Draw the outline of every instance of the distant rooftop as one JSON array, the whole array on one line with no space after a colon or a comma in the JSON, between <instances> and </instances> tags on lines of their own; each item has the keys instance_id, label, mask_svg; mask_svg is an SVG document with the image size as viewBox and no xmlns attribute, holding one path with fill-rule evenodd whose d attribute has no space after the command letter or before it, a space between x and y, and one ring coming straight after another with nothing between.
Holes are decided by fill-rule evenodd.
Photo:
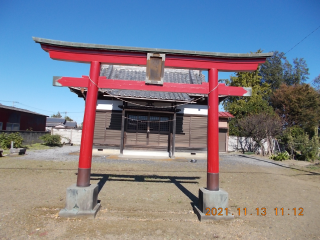
<instances>
[{"instance_id":1,"label":"distant rooftop","mask_svg":"<svg viewBox=\"0 0 320 240\"><path fill-rule=\"evenodd\" d=\"M234 118L234 116L228 112L219 112L219 117L222 118Z\"/></svg>"},{"instance_id":2,"label":"distant rooftop","mask_svg":"<svg viewBox=\"0 0 320 240\"><path fill-rule=\"evenodd\" d=\"M66 121L66 119L64 118L59 118L47 117L46 126L47 127L55 127L60 126L64 128L77 128L77 122L73 121Z\"/></svg>"},{"instance_id":3,"label":"distant rooftop","mask_svg":"<svg viewBox=\"0 0 320 240\"><path fill-rule=\"evenodd\" d=\"M24 109L13 107L0 104L0 108L7 109L15 111L23 112L32 114L44 116L49 117L46 115L40 114L35 112Z\"/></svg>"},{"instance_id":4,"label":"distant rooftop","mask_svg":"<svg viewBox=\"0 0 320 240\"><path fill-rule=\"evenodd\" d=\"M73 121L67 121L65 124L66 127L69 128L77 128L77 122Z\"/></svg>"}]
</instances>

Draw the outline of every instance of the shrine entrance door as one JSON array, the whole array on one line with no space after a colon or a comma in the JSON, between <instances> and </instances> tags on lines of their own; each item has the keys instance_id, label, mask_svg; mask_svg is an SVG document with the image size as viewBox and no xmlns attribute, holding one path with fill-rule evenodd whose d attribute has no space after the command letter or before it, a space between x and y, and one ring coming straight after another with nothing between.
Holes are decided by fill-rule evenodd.
<instances>
[{"instance_id":1,"label":"shrine entrance door","mask_svg":"<svg viewBox=\"0 0 320 240\"><path fill-rule=\"evenodd\" d=\"M142 148L159 149L167 149L169 145L170 134L171 130L171 115L169 114L149 112L126 112L125 132L125 136L124 143L125 148L132 147Z\"/></svg>"}]
</instances>

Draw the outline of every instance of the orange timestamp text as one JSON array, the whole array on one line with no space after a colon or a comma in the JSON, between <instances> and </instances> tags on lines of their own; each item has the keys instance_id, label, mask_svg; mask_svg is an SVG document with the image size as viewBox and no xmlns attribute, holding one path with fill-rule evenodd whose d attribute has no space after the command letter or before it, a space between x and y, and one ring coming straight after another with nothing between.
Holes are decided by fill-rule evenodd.
<instances>
[{"instance_id":1,"label":"orange timestamp text","mask_svg":"<svg viewBox=\"0 0 320 240\"><path fill-rule=\"evenodd\" d=\"M206 215L219 216L237 215L240 216L254 215L261 216L266 216L267 214L267 208L264 207L260 208L255 208L254 213L252 213L248 212L246 207L244 208L237 208L236 214L230 212L228 208L206 208ZM301 208L279 208L277 207L273 209L273 213L277 216L283 216L287 215L296 216L304 216L303 211L304 213L304 208L300 207Z\"/></svg>"}]
</instances>

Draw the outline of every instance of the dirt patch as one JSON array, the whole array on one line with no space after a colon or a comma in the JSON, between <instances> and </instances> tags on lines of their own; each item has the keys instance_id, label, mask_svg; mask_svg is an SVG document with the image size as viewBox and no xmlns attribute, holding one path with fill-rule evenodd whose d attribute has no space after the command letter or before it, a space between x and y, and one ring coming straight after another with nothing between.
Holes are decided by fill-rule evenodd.
<instances>
[{"instance_id":1,"label":"dirt patch","mask_svg":"<svg viewBox=\"0 0 320 240\"><path fill-rule=\"evenodd\" d=\"M68 239L210 239L319 239L320 235L319 224L320 218L318 206L320 197L320 175L311 169L276 165L263 159L233 155L222 155L220 163L220 187L229 193L229 210L236 215L235 219L230 221L219 221L199 222L193 211L192 204L197 204L198 188L206 185L206 160L190 163L188 159L177 159L177 161L145 160L138 161L109 158L94 158L92 168L92 183L104 182L99 198L102 208L95 219L70 219L57 217L59 210L64 208L66 188L76 182L77 161L72 159L65 161L52 157L53 161L48 161L48 153L45 158L34 160L30 156L0 158L0 177L1 181L0 194L0 239L23 239L27 238ZM262 208L266 208L266 216L261 216ZM303 216L299 216L299 208L303 208ZM257 217L257 207L260 213ZM278 215L274 212L277 207ZM293 215L296 207L296 216Z\"/></svg>"},{"instance_id":2,"label":"dirt patch","mask_svg":"<svg viewBox=\"0 0 320 240\"><path fill-rule=\"evenodd\" d=\"M286 160L282 162L290 166L296 166L305 167L310 165L314 165L314 163L306 161L292 160Z\"/></svg>"}]
</instances>

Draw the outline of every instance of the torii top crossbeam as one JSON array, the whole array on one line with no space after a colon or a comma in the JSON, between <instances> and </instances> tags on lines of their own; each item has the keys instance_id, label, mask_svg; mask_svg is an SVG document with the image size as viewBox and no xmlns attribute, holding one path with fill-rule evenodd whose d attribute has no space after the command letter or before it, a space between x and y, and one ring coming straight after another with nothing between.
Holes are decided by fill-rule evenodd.
<instances>
[{"instance_id":1,"label":"torii top crossbeam","mask_svg":"<svg viewBox=\"0 0 320 240\"><path fill-rule=\"evenodd\" d=\"M219 95L232 96L250 96L249 89L238 87L229 87L222 84L218 85L218 71L229 71L233 72L242 71L256 71L259 65L265 62L266 58L272 56L272 53L258 53L242 54L192 51L174 50L115 46L67 42L33 37L34 42L41 44L42 49L49 53L50 57L55 60L78 62L91 64L89 77L76 78L72 77L62 77L54 79L54 85L59 86L63 86L84 87L88 88L83 125L81 144L77 182L77 186L85 187L90 185L90 179L92 152L93 136L98 88L112 88L134 90L159 91L208 94L208 129L207 150L208 154L207 181L207 189L215 191L219 189L219 134L218 121ZM160 85L151 85L143 82L106 79L105 77L100 77L100 67L102 63L109 64L126 65L147 66L152 54L162 57L163 68L175 68L208 70L208 83L194 84L164 83Z\"/></svg>"},{"instance_id":2,"label":"torii top crossbeam","mask_svg":"<svg viewBox=\"0 0 320 240\"><path fill-rule=\"evenodd\" d=\"M146 57L147 53L159 53L166 54L165 67L179 68L200 69L207 70L212 68L216 68L220 71L229 71L233 72L238 71L253 71L257 69L258 65L264 63L267 57L272 56L272 53L251 53L247 54L231 53L207 52L194 51L174 50L151 48L128 47L91 44L69 42L45 39L41 38L33 37L33 39L36 43L40 43L42 48L49 53L51 58L55 60L89 63L93 61L97 61L101 63L105 63L123 65L146 65L148 61Z\"/></svg>"}]
</instances>

